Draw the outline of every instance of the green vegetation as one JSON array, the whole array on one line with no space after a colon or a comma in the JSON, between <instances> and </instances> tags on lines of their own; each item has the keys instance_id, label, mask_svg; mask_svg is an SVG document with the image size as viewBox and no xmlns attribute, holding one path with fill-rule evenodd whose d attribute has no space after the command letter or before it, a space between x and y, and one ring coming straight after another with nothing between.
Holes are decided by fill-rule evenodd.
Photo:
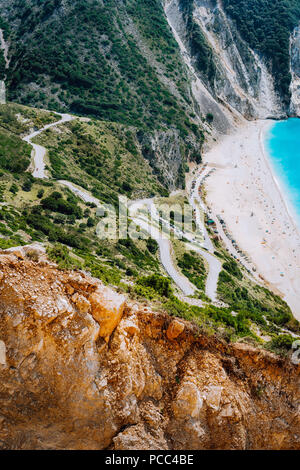
<instances>
[{"instance_id":1,"label":"green vegetation","mask_svg":"<svg viewBox=\"0 0 300 470\"><path fill-rule=\"evenodd\" d=\"M82 267L81 263L76 260L75 259L75 258L70 255L70 252L66 246L57 243L52 246L48 246L47 249L47 254L49 258L49 259L57 263L58 267L61 269L69 269L80 268Z\"/></svg>"},{"instance_id":2,"label":"green vegetation","mask_svg":"<svg viewBox=\"0 0 300 470\"><path fill-rule=\"evenodd\" d=\"M58 116L54 113L32 108L13 103L7 104L0 104L0 128L6 130L19 136L29 134L30 130L34 127L41 128L48 124L49 124L58 120Z\"/></svg>"},{"instance_id":3,"label":"green vegetation","mask_svg":"<svg viewBox=\"0 0 300 470\"><path fill-rule=\"evenodd\" d=\"M180 7L183 11L186 24L189 35L188 39L191 53L196 60L196 66L201 73L205 76L209 84L213 86L215 75L216 77L216 66L214 60L213 52L210 46L207 42L205 37L199 25L195 21L193 17L193 0L179 0ZM212 116L211 114L208 116Z\"/></svg>"},{"instance_id":4,"label":"green vegetation","mask_svg":"<svg viewBox=\"0 0 300 470\"><path fill-rule=\"evenodd\" d=\"M242 313L246 318L250 319L258 325L262 326L266 331L273 332L277 332L276 325L279 327L284 325L299 332L300 331L298 322L294 320L289 307L281 298L265 288L255 284L248 279L244 278L240 270L235 266L232 270L233 263L226 262L223 266L228 268L220 273L218 285L218 292L221 299L229 305L231 309L238 313Z\"/></svg>"},{"instance_id":5,"label":"green vegetation","mask_svg":"<svg viewBox=\"0 0 300 470\"><path fill-rule=\"evenodd\" d=\"M8 80L11 99L24 103L57 110L68 109L75 113L91 115L101 119L154 129L162 125L174 125L179 129L188 130L189 117L185 109L189 101L186 77L176 42L172 35L159 0L107 0L103 3L96 0L66 0L46 0L42 2L35 0L15 0L12 8L7 8L5 12L12 30L11 38L13 42L11 63ZM160 78L161 73L171 82L169 86ZM141 50L141 44L150 52L145 55ZM157 67L153 62L152 57L157 63ZM174 87L178 93L173 92Z\"/></svg>"},{"instance_id":6,"label":"green vegetation","mask_svg":"<svg viewBox=\"0 0 300 470\"><path fill-rule=\"evenodd\" d=\"M121 125L94 120L86 122L76 120L67 124L61 125L59 133L51 128L36 138L35 142L45 146L49 150L50 172L55 179L66 179L91 191L94 196L107 203L118 205L118 195L122 194L130 197L139 197L155 195L166 195L167 191L154 174L150 166L141 155L135 135L131 130Z\"/></svg>"},{"instance_id":7,"label":"green vegetation","mask_svg":"<svg viewBox=\"0 0 300 470\"><path fill-rule=\"evenodd\" d=\"M227 261L223 264L223 269L230 273L233 276L240 280L244 277L243 276L238 266L238 263L232 259Z\"/></svg>"},{"instance_id":8,"label":"green vegetation","mask_svg":"<svg viewBox=\"0 0 300 470\"><path fill-rule=\"evenodd\" d=\"M19 137L4 129L0 129L0 168L10 171L14 173L21 173L25 171L28 167L30 163L31 147L26 143L22 141Z\"/></svg>"},{"instance_id":9,"label":"green vegetation","mask_svg":"<svg viewBox=\"0 0 300 470\"><path fill-rule=\"evenodd\" d=\"M277 354L285 357L293 351L293 343L295 342L295 338L290 335L286 334L282 334L280 335L274 335L274 336L270 342L266 344L266 348L273 352Z\"/></svg>"},{"instance_id":10,"label":"green vegetation","mask_svg":"<svg viewBox=\"0 0 300 470\"><path fill-rule=\"evenodd\" d=\"M259 338L250 330L250 322L245 315L240 314L235 317L232 315L230 309L216 307L212 305L207 305L203 307L192 306L185 302L183 302L173 295L169 280L161 276L154 275L138 279L137 283L134 288L134 293L139 297L149 299L158 311L162 310L173 316L179 317L192 322L198 326L203 331L208 334L217 334L228 341L233 341L239 338L244 337L251 338L255 341L260 342Z\"/></svg>"},{"instance_id":11,"label":"green vegetation","mask_svg":"<svg viewBox=\"0 0 300 470\"><path fill-rule=\"evenodd\" d=\"M14 155L5 148L3 161L6 166L0 172L0 202L6 202L0 208L0 233L1 249L34 241L44 242L49 245L48 251L50 256L57 261L61 268L74 267L81 267L107 283L119 286L123 281L135 279L148 273L158 273L160 269L157 243L153 240L99 240L95 232L98 220L95 204L85 203L66 188L55 181L35 180L29 172L23 171L28 167L31 148L22 142L20 135L27 133L29 128L42 126L57 119L54 115L17 105L10 104L0 106L0 128L16 142L16 149L22 149L23 144L30 152L21 154L27 158L22 171L13 173L5 168L14 163ZM165 188L158 182L151 169L138 150L134 135L128 128L115 124L96 121L84 122L77 120L69 124L60 127L59 132L51 130L44 133L40 139L49 149L50 164L55 158L61 162L61 167L49 167L56 177L66 177L90 190L101 200L117 206L119 193L129 196L133 194L140 196L166 193Z\"/></svg>"},{"instance_id":12,"label":"green vegetation","mask_svg":"<svg viewBox=\"0 0 300 470\"><path fill-rule=\"evenodd\" d=\"M73 215L77 218L81 219L83 214L81 209L78 205L75 197L70 195L67 200L64 199L62 194L56 191L51 194L46 198L41 201L41 204L44 209L47 209L53 212L58 212L62 214L69 215Z\"/></svg>"},{"instance_id":13,"label":"green vegetation","mask_svg":"<svg viewBox=\"0 0 300 470\"><path fill-rule=\"evenodd\" d=\"M300 17L300 5L298 0L224 0L223 4L227 13L234 19L243 39L247 41L251 48L264 56L271 65L271 70L276 80L277 89L284 98L287 104L289 103L290 93L289 87L291 79L290 70L290 63L289 44L290 34L299 23Z\"/></svg>"},{"instance_id":14,"label":"green vegetation","mask_svg":"<svg viewBox=\"0 0 300 470\"><path fill-rule=\"evenodd\" d=\"M0 0L0 6L10 28L9 36L11 60L6 83L10 99L31 106L93 117L108 123L118 123L130 128L131 137L128 136L126 149L132 156L136 151L137 133L142 141L145 136L151 138L154 132L172 129L174 143L178 149L180 163L174 168L176 186L184 185L184 170L188 159L201 162L201 148L204 138L203 131L195 113L195 106L191 99L190 86L185 66L159 0L106 0L102 2L95 0L51 0L11 0L10 5ZM99 181L103 180L103 158L93 160L94 154L85 155L83 160L77 155L77 164ZM138 187L134 182L122 181L122 163L119 156L115 163L113 173L105 172L115 176L124 192L130 196L130 189ZM64 174L64 159L54 149L49 155L54 177ZM157 154L148 159L153 167L158 181L165 186L168 171L161 161L156 165ZM100 198L109 190L98 186L95 190ZM78 129L77 133L82 147L86 144ZM142 155L146 155L147 151L142 144ZM115 125L115 132L122 130Z\"/></svg>"},{"instance_id":15,"label":"green vegetation","mask_svg":"<svg viewBox=\"0 0 300 470\"><path fill-rule=\"evenodd\" d=\"M178 260L178 265L181 269L183 274L201 291L204 292L205 288L206 276L207 274L205 265L201 256L195 253L185 252Z\"/></svg>"}]
</instances>

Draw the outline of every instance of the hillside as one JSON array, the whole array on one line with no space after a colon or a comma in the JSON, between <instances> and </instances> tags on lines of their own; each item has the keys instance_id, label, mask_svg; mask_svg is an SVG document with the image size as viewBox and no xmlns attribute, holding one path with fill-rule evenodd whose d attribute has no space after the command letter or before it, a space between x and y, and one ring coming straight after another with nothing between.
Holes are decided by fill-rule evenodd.
<instances>
[{"instance_id":1,"label":"hillside","mask_svg":"<svg viewBox=\"0 0 300 470\"><path fill-rule=\"evenodd\" d=\"M143 157L131 132L123 126L96 120L88 120L78 117L72 121L52 127L33 139L47 149L47 173L49 178L37 179L24 170L30 163L30 146L19 139L33 127L38 128L58 120L56 114L11 104L0 106L1 121L0 125L8 140L1 140L7 145L2 150L2 160L0 180L2 201L1 205L0 246L4 248L36 242L46 243L49 256L63 269L83 269L105 282L114 285L134 298L140 298L155 304L157 308L206 326L209 330L233 340L243 337L269 348L283 352L292 344L294 335L300 332L298 322L294 319L288 306L280 297L256 284L255 278L249 276L245 268L234 260L219 241L214 241L214 252L223 268L218 281L218 295L224 306L216 305L204 294L209 268L200 254L190 252L183 241L172 240L176 269L195 285L196 290L195 297L203 300L195 304L187 298L179 300L177 287L164 277L165 272L160 262L161 251L156 240L148 239L98 239L96 229L100 219L97 213L98 202L110 204L119 210L119 194L132 199L167 196L168 192L160 183L148 163ZM62 179L93 196L93 203L85 201L63 184ZM174 202L180 203L181 196L175 196ZM286 345L281 343L287 332L290 336L285 337Z\"/></svg>"},{"instance_id":2,"label":"hillside","mask_svg":"<svg viewBox=\"0 0 300 470\"><path fill-rule=\"evenodd\" d=\"M284 289L290 278L298 288L295 228L265 157L261 138L270 121L300 115L300 9L299 0L29 0L0 0L0 393L6 413L0 411L0 449L280 449L299 449L299 365L294 360L300 337L299 312ZM266 276L255 259L257 252L263 263L267 252L270 260ZM277 259L277 251L289 243L291 259L282 248L283 268ZM279 274L270 280L268 270Z\"/></svg>"},{"instance_id":3,"label":"hillside","mask_svg":"<svg viewBox=\"0 0 300 470\"><path fill-rule=\"evenodd\" d=\"M266 59L272 74L275 78L276 88L283 98L284 102L288 105L291 97L290 88L291 81L290 60L290 37L294 29L299 25L300 17L300 3L296 0L266 1L244 0L225 0L224 3L225 10L235 22L242 36L247 42L253 50L257 51L263 55Z\"/></svg>"},{"instance_id":4,"label":"hillside","mask_svg":"<svg viewBox=\"0 0 300 470\"><path fill-rule=\"evenodd\" d=\"M7 80L10 100L49 109L92 115L100 119L115 121L150 130L172 126L176 127L182 134L201 132L201 121L206 114L205 105L203 110L196 105L197 97L191 86L191 77L182 54L182 47L174 30L185 45L200 78L220 105L230 104L235 109L250 116L257 113L256 106L262 106L262 95L258 97L261 75L270 74L267 79L274 82L274 91L278 96L273 98L278 103L273 112L287 112L291 97L290 87L291 81L289 50L290 37L300 20L300 8L296 0L259 1L249 0L204 1L200 3L193 0L148 0L141 2L136 0L106 1L99 0L77 1L47 0L42 5L36 0L11 0L0 2L2 23L5 37L10 41L10 63ZM222 63L224 59L229 62L236 76L230 75ZM224 91L227 101L222 102L220 85L226 83Z\"/></svg>"}]
</instances>

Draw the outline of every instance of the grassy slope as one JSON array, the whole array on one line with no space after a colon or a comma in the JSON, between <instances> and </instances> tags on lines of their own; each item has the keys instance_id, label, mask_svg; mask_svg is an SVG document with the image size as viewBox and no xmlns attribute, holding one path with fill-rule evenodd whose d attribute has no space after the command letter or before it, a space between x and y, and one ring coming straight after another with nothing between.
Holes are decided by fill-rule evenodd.
<instances>
[{"instance_id":1,"label":"grassy slope","mask_svg":"<svg viewBox=\"0 0 300 470\"><path fill-rule=\"evenodd\" d=\"M153 195L166 194L166 190L158 181L147 161L142 156L135 139L135 135L130 129L118 124L98 121L81 121L77 120L66 125L60 126L58 133L56 129L50 129L36 138L35 142L44 145L49 151L49 158L52 176L56 179L67 179L91 191L97 198L110 203L117 203L117 194L123 194L128 197L139 198Z\"/></svg>"},{"instance_id":2,"label":"grassy slope","mask_svg":"<svg viewBox=\"0 0 300 470\"><path fill-rule=\"evenodd\" d=\"M32 240L58 242L68 245L81 259L82 266L91 269L92 273L107 282L118 284L122 278L129 280L141 273L159 271L158 257L149 251L145 240L127 245L111 241L99 241L94 231L98 221L95 208L83 202L55 181L34 180L29 173L24 171L29 164L31 147L24 143L19 136L25 133L34 126L40 127L46 123L57 120L56 116L21 106L11 104L0 107L0 126L5 125L5 131L15 145L11 148L5 148L5 162L11 166L15 159L15 149L23 155L24 167L9 169L3 165L0 175L0 197L1 209L0 232L7 240L2 242L2 247L7 246L11 243L26 243ZM119 131L119 125L98 122L92 123L80 122L79 120L67 126L61 126L58 134L55 130L45 134L41 139L60 154L63 173L59 173L59 165L52 170L56 177L70 177L69 171L78 183L93 191L100 200L115 203L119 192L130 196L132 191L128 184L130 171L135 179L141 178L140 185L133 181L140 189L139 194L161 194L166 190L158 183L149 166L132 143L131 136L128 130ZM62 201L59 210L53 210L44 202L55 192L60 192ZM90 175L92 168L92 160L98 152L99 162L93 165L103 171L103 177ZM120 181L114 181L114 171L120 172ZM90 161L90 166L82 162ZM79 175L77 181L73 174ZM123 187L124 180L128 185Z\"/></svg>"},{"instance_id":3,"label":"grassy slope","mask_svg":"<svg viewBox=\"0 0 300 470\"><path fill-rule=\"evenodd\" d=\"M27 243L35 240L47 243L50 257L58 262L62 268L80 268L90 271L94 276L127 292L134 298L151 299L151 304L170 313L194 321L208 333L217 333L230 340L248 337L249 341L261 342L256 333L257 329L273 338L269 345L283 352L291 342L291 337L280 339L280 324L298 331L299 325L291 320L290 310L282 300L251 282L238 270L225 265L219 284L220 297L229 305L223 309L209 304L202 308L189 306L175 297L158 275L162 274L156 242L141 240L100 241L94 233L97 222L96 208L82 202L54 179L49 181L35 180L20 168L13 172L3 168L0 174L0 248ZM101 199L114 203L121 188L127 196L158 194L166 191L158 182L147 163L141 156L129 129L119 125L100 121L85 122L77 118L76 121L45 132L37 139L50 149L50 170L55 178L71 178L90 190ZM7 105L0 108L0 126L5 124L5 131L14 138L18 148L22 148L23 143L18 134L23 135L31 127L55 120L55 116L17 105ZM186 251L182 242L176 241L173 246L179 267L186 276L198 286L200 297L207 301L204 292L207 271L205 263L200 256ZM141 184L134 181L135 191L123 186L130 176L141 180ZM219 245L218 250L225 263L232 261ZM14 154L6 150L7 162L14 161ZM239 313L235 318L231 313L232 309ZM120 172L120 179L116 178L115 171ZM168 201L176 202L172 196ZM59 205L54 207L58 199Z\"/></svg>"}]
</instances>

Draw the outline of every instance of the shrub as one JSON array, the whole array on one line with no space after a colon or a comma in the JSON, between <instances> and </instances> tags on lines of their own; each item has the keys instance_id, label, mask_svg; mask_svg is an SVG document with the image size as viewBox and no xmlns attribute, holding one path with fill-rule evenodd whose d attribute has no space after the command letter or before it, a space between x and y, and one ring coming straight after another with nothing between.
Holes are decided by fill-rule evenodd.
<instances>
[{"instance_id":1,"label":"shrub","mask_svg":"<svg viewBox=\"0 0 300 470\"><path fill-rule=\"evenodd\" d=\"M155 296L160 296L170 298L173 296L173 291L171 287L171 281L167 278L158 274L155 274L138 279L137 283L139 287L138 288L140 291L140 286L142 286L149 289L144 292L148 292L149 296L155 293Z\"/></svg>"},{"instance_id":2,"label":"shrub","mask_svg":"<svg viewBox=\"0 0 300 470\"><path fill-rule=\"evenodd\" d=\"M58 243L47 248L47 254L50 260L51 260L57 263L58 267L61 269L71 269L77 267L81 267L79 262L74 260L70 255L69 251L67 247Z\"/></svg>"},{"instance_id":3,"label":"shrub","mask_svg":"<svg viewBox=\"0 0 300 470\"><path fill-rule=\"evenodd\" d=\"M271 347L275 349L291 350L292 348L292 346L295 340L292 336L288 335L279 335L272 339L271 343Z\"/></svg>"},{"instance_id":4,"label":"shrub","mask_svg":"<svg viewBox=\"0 0 300 470\"><path fill-rule=\"evenodd\" d=\"M63 199L62 195L58 192L53 192L51 195L41 201L42 206L44 209L48 209L55 212L59 212L63 214L70 215L74 215L78 218L82 218L83 214L81 209L76 202L67 201Z\"/></svg>"},{"instance_id":5,"label":"shrub","mask_svg":"<svg viewBox=\"0 0 300 470\"><path fill-rule=\"evenodd\" d=\"M158 250L158 244L156 240L149 238L148 240L147 238L146 244L147 248L151 254L156 254Z\"/></svg>"},{"instance_id":6,"label":"shrub","mask_svg":"<svg viewBox=\"0 0 300 470\"><path fill-rule=\"evenodd\" d=\"M228 261L223 264L223 268L232 275L236 277L241 280L243 277L243 276L240 270L236 261L232 260Z\"/></svg>"},{"instance_id":7,"label":"shrub","mask_svg":"<svg viewBox=\"0 0 300 470\"><path fill-rule=\"evenodd\" d=\"M210 123L212 123L214 119L214 117L212 113L208 113L206 116L206 120Z\"/></svg>"}]
</instances>

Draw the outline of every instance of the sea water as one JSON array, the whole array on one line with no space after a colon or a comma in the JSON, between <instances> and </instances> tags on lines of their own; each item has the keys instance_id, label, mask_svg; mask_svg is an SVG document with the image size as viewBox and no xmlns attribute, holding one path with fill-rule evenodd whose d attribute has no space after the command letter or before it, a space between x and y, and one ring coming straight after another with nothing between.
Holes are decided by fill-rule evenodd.
<instances>
[{"instance_id":1,"label":"sea water","mask_svg":"<svg viewBox=\"0 0 300 470\"><path fill-rule=\"evenodd\" d=\"M287 202L288 207L292 209L292 214L295 214L296 221L300 227L300 119L296 118L291 118L284 121L279 121L274 124L269 131L266 137L266 148L270 157L272 166L275 172L279 185L284 193L284 197Z\"/></svg>"}]
</instances>

